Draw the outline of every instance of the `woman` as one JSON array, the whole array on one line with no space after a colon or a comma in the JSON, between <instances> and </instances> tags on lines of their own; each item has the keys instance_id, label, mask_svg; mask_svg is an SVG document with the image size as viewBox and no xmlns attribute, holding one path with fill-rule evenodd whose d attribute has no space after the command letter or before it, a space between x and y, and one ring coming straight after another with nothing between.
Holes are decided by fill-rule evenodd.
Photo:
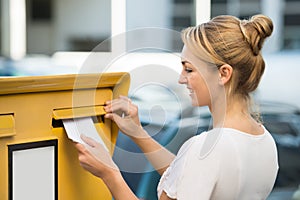
<instances>
[{"instance_id":1,"label":"woman","mask_svg":"<svg viewBox=\"0 0 300 200\"><path fill-rule=\"evenodd\" d=\"M196 199L247 200L266 199L271 191L275 181L278 169L277 150L273 139L270 134L259 121L254 118L249 107L250 103L250 93L256 89L259 83L265 67L264 61L261 54L261 49L264 41L273 31L272 21L264 15L255 15L249 20L240 20L232 16L218 16L208 22L195 27L190 27L183 31L182 36L184 47L182 53L182 63L183 69L179 80L179 84L185 84L190 92L193 106L208 106L211 112L213 120L213 129L191 138L180 149L176 157L155 141L143 129L138 118L138 108L126 97L122 96L117 99L107 102L105 109L107 113L105 117L115 121L122 132L128 135L142 150L158 172L162 175L158 188L158 196L159 200L180 199ZM79 154L80 163L84 168L102 179L108 187L115 199L138 199L127 186L118 169L108 154L104 152L103 147L92 140L83 136L83 140L90 146L76 144ZM121 111L125 113L125 118L117 115Z\"/></svg>"}]
</instances>

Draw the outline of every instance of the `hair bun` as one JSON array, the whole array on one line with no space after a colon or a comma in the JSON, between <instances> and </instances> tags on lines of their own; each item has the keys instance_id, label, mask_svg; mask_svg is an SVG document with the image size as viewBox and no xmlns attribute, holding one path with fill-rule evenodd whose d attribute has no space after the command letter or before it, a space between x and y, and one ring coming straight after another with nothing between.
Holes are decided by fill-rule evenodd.
<instances>
[{"instance_id":1,"label":"hair bun","mask_svg":"<svg viewBox=\"0 0 300 200\"><path fill-rule=\"evenodd\" d=\"M264 40L272 34L273 29L273 25L272 21L269 17L259 14L261 15L255 15L248 20L241 20L240 26L243 34L250 46L255 56L259 54L263 44Z\"/></svg>"}]
</instances>

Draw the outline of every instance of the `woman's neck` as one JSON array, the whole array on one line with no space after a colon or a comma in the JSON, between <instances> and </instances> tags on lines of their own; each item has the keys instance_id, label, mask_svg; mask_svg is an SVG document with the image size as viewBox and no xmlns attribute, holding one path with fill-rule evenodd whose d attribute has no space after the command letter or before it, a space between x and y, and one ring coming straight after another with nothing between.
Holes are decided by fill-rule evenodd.
<instances>
[{"instance_id":1,"label":"woman's neck","mask_svg":"<svg viewBox=\"0 0 300 200\"><path fill-rule=\"evenodd\" d=\"M230 101L226 102L222 101L222 102L215 103L213 107L209 107L212 114L213 120L213 127L216 128L224 127L227 128L232 128L246 132L252 134L260 134L264 132L262 128L258 122L252 118L251 114L249 111L249 105L247 100L241 98L237 98L233 99L233 97Z\"/></svg>"}]
</instances>

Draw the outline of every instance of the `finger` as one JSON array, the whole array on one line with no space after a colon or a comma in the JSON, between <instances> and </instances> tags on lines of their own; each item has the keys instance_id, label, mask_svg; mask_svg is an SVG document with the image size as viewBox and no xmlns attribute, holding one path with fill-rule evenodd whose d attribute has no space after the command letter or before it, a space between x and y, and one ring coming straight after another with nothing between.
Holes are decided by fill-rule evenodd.
<instances>
[{"instance_id":1,"label":"finger","mask_svg":"<svg viewBox=\"0 0 300 200\"><path fill-rule=\"evenodd\" d=\"M105 104L108 105L114 103L114 102L123 101L124 99L119 96L120 97L110 100L106 101Z\"/></svg>"},{"instance_id":2,"label":"finger","mask_svg":"<svg viewBox=\"0 0 300 200\"><path fill-rule=\"evenodd\" d=\"M104 114L106 115L104 117L112 120L118 124L119 124L122 119L122 117L116 114L112 113L108 114Z\"/></svg>"},{"instance_id":3,"label":"finger","mask_svg":"<svg viewBox=\"0 0 300 200\"><path fill-rule=\"evenodd\" d=\"M86 136L83 134L80 135L80 136L83 141L84 142L88 145L92 147L96 147L97 146L97 142L91 138Z\"/></svg>"},{"instance_id":4,"label":"finger","mask_svg":"<svg viewBox=\"0 0 300 200\"><path fill-rule=\"evenodd\" d=\"M116 102L115 102L109 105L104 107L105 111L109 113L121 113L125 112L127 114L129 113L129 109L130 110L132 105L130 104L126 101L118 101Z\"/></svg>"},{"instance_id":5,"label":"finger","mask_svg":"<svg viewBox=\"0 0 300 200\"><path fill-rule=\"evenodd\" d=\"M78 151L78 152L82 153L85 152L86 148L84 147L85 146L79 143L77 143L76 142L75 147Z\"/></svg>"},{"instance_id":6,"label":"finger","mask_svg":"<svg viewBox=\"0 0 300 200\"><path fill-rule=\"evenodd\" d=\"M120 103L127 104L131 103L131 100L129 98L125 97L119 97L119 98L111 100L109 103L109 105L117 104Z\"/></svg>"},{"instance_id":7,"label":"finger","mask_svg":"<svg viewBox=\"0 0 300 200\"><path fill-rule=\"evenodd\" d=\"M120 97L119 98L124 100L130 103L131 103L131 99L130 98L126 96L120 95Z\"/></svg>"},{"instance_id":8,"label":"finger","mask_svg":"<svg viewBox=\"0 0 300 200\"><path fill-rule=\"evenodd\" d=\"M111 99L113 100L109 100L105 102L105 105L109 105L118 100L120 99Z\"/></svg>"},{"instance_id":9,"label":"finger","mask_svg":"<svg viewBox=\"0 0 300 200\"><path fill-rule=\"evenodd\" d=\"M106 101L105 104L108 105L115 103L115 102L124 101L131 103L132 102L131 99L126 96L120 95L118 98Z\"/></svg>"}]
</instances>

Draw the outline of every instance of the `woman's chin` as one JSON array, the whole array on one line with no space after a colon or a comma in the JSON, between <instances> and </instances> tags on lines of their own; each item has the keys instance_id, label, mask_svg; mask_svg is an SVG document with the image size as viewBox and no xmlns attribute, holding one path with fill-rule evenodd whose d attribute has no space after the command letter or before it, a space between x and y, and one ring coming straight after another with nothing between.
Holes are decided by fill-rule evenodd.
<instances>
[{"instance_id":1,"label":"woman's chin","mask_svg":"<svg viewBox=\"0 0 300 200\"><path fill-rule=\"evenodd\" d=\"M199 106L199 102L196 100L194 99L193 98L191 103L193 107L198 107Z\"/></svg>"}]
</instances>

